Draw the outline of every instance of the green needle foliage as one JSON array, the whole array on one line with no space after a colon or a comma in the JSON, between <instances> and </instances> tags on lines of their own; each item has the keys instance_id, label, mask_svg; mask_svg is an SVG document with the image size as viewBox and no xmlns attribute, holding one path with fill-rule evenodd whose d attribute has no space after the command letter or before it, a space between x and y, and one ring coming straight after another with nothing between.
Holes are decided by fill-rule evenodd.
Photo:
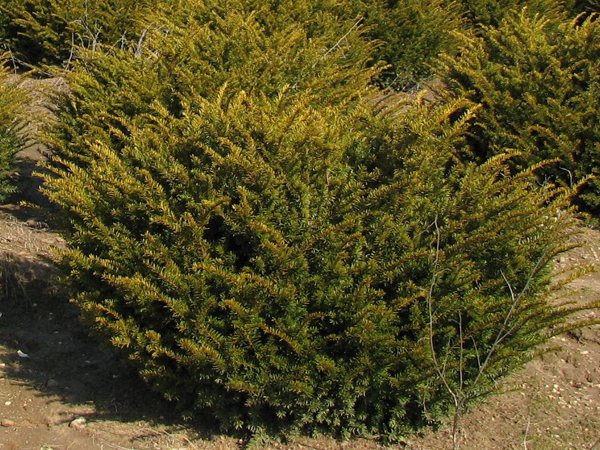
<instances>
[{"instance_id":1,"label":"green needle foliage","mask_svg":"<svg viewBox=\"0 0 600 450\"><path fill-rule=\"evenodd\" d=\"M341 22L352 21L368 28L366 36L380 44L372 55L375 62L384 61L391 66L378 77L378 82L398 88L412 86L431 74L429 64L440 52L455 49L457 42L453 33L462 26L461 11L455 2L415 0L392 2L381 0L349 1L329 0L307 1L275 0L263 1L247 0L240 6L248 13L254 10L260 21L273 24L303 24L309 35L323 33L325 25L331 27L331 33L335 32ZM94 48L100 44L122 46L138 42L157 25L147 18L154 10L162 10L173 19L176 15L182 23L188 20L177 13L186 3L178 0L160 0L152 2L135 0L6 0L0 7L0 42L27 64L68 64L79 55L80 48ZM229 2L221 2L216 9L229 9ZM200 5L196 15L208 12L204 5ZM338 23L328 20L332 15L341 19ZM344 34L338 34L338 39L344 40Z\"/></svg>"},{"instance_id":2,"label":"green needle foliage","mask_svg":"<svg viewBox=\"0 0 600 450\"><path fill-rule=\"evenodd\" d=\"M586 12L590 13L596 12L600 12L600 0L569 0L564 3L566 8L571 14L578 15Z\"/></svg>"},{"instance_id":3,"label":"green needle foliage","mask_svg":"<svg viewBox=\"0 0 600 450\"><path fill-rule=\"evenodd\" d=\"M460 44L455 32L464 28L463 12L457 2L442 0L359 0L345 2L344 9L364 18L364 23L367 28L366 36L382 44L373 54L373 60L386 62L390 66L377 77L377 84L399 90L413 88L432 75L431 63L442 52L455 52Z\"/></svg>"},{"instance_id":4,"label":"green needle foliage","mask_svg":"<svg viewBox=\"0 0 600 450\"><path fill-rule=\"evenodd\" d=\"M484 158L504 152L507 147L517 149L522 153L517 160L521 167L547 160L558 160L555 164L549 165L539 172L539 177L572 186L600 173L600 128L600 114L596 104L600 94L600 24L593 15L581 20L550 18L524 10L507 16L498 28L487 27L479 40L465 39L465 45L460 57L445 57L441 63L440 73L455 95L464 95L483 106L471 129L471 146L475 157ZM600 209L600 182L594 178L584 185L577 202L596 215Z\"/></svg>"},{"instance_id":5,"label":"green needle foliage","mask_svg":"<svg viewBox=\"0 0 600 450\"><path fill-rule=\"evenodd\" d=\"M432 62L441 52L456 53L460 47L456 31L492 25L497 27L506 13L512 9L527 6L530 10L546 14L568 11L575 18L580 12L598 11L598 0L567 0L563 1L545 0L402 0L319 0L307 1L273 0L264 1L248 0L241 6L247 12L254 11L265 21L279 20L286 24L301 23L312 33L317 33L326 25L336 28L336 24L322 19L332 14L345 20L352 20L366 27L365 36L379 44L372 54L374 62L383 61L390 66L375 79L379 85L402 89L413 88L432 74ZM173 17L180 6L186 6L179 0L134 1L130 0L5 0L0 7L0 46L11 50L24 64L68 64L78 56L80 47L93 48L99 45L127 46L138 41L156 25L146 19L158 9ZM217 8L228 8L228 2L222 2Z\"/></svg>"},{"instance_id":6,"label":"green needle foliage","mask_svg":"<svg viewBox=\"0 0 600 450\"><path fill-rule=\"evenodd\" d=\"M68 64L77 54L79 47L93 48L101 43L119 45L125 42L138 39L142 31L136 24L155 3L147 0L3 0L0 10L0 17L5 17L9 20L4 25L0 20L0 42L28 65L49 64Z\"/></svg>"},{"instance_id":7,"label":"green needle foliage","mask_svg":"<svg viewBox=\"0 0 600 450\"><path fill-rule=\"evenodd\" d=\"M0 50L5 51L4 46L5 47L8 41L7 29L10 23L10 18L5 12L0 9Z\"/></svg>"},{"instance_id":8,"label":"green needle foliage","mask_svg":"<svg viewBox=\"0 0 600 450\"><path fill-rule=\"evenodd\" d=\"M576 0L459 0L463 11L470 23L477 28L491 26L498 27L506 15L512 11L527 8L531 11L542 14L560 14L566 11L576 11L575 16L583 11L585 7L583 4L588 2Z\"/></svg>"},{"instance_id":9,"label":"green needle foliage","mask_svg":"<svg viewBox=\"0 0 600 450\"><path fill-rule=\"evenodd\" d=\"M59 207L69 248L57 257L88 324L109 342L123 351L151 386L180 405L185 414L205 421L212 417L225 431L240 430L257 435L302 432L324 432L341 436L383 436L392 441L440 420L493 390L498 380L530 359L539 345L568 325L565 319L580 307L553 303L550 260L564 249L577 221L569 205L569 189L536 183L532 167L512 174L504 154L479 165L461 163L457 157L473 114L464 101L441 105L407 104L382 95L369 86L378 69L368 68L372 47L352 21L331 17L331 26L315 29L250 11L242 1L217 2L191 1L150 19L157 25L135 48L86 52L67 76L71 90L57 98L58 122L53 133L54 160L47 164L46 192Z\"/></svg>"},{"instance_id":10,"label":"green needle foliage","mask_svg":"<svg viewBox=\"0 0 600 450\"><path fill-rule=\"evenodd\" d=\"M18 89L15 83L9 80L9 71L6 66L8 55L0 55L0 201L4 200L8 194L14 192L14 186L11 185L8 176L15 171L15 155L20 148L21 140L18 133L23 124L19 119L25 97L25 95L22 90Z\"/></svg>"}]
</instances>

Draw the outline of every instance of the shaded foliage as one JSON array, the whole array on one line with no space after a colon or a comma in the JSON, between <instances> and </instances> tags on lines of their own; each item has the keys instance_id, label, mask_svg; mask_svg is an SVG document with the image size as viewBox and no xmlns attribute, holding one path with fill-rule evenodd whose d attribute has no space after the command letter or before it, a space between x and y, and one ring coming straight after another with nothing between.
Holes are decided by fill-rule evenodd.
<instances>
[{"instance_id":1,"label":"shaded foliage","mask_svg":"<svg viewBox=\"0 0 600 450\"><path fill-rule=\"evenodd\" d=\"M9 71L5 66L8 55L0 55L0 201L4 200L8 194L14 192L14 186L12 186L8 177L15 169L15 155L21 147L21 140L18 133L23 124L18 120L26 95L23 90L18 89L15 82L9 80Z\"/></svg>"},{"instance_id":2,"label":"shaded foliage","mask_svg":"<svg viewBox=\"0 0 600 450\"><path fill-rule=\"evenodd\" d=\"M5 17L3 27L0 21L0 43L9 49L27 65L52 64L66 64L76 57L80 47L93 48L101 43L118 46L124 43L137 40L143 31L138 27L138 23L155 3L144 0L4 0L0 8L1 17Z\"/></svg>"}]
</instances>

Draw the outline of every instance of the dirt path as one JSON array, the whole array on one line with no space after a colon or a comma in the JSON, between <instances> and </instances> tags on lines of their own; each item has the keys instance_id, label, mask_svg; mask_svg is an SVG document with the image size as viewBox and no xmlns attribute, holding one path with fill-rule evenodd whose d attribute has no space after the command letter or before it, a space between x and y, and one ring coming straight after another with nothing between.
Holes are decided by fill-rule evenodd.
<instances>
[{"instance_id":1,"label":"dirt path","mask_svg":"<svg viewBox=\"0 0 600 450\"><path fill-rule=\"evenodd\" d=\"M42 217L15 204L0 205L0 269L2 278L0 300L0 450L185 449L238 449L242 444L232 437L219 436L197 424L182 423L172 406L148 390L138 377L111 352L101 350L79 322L77 311L53 280L54 270L47 261L50 247L63 245L61 238L49 228ZM483 449L560 450L565 449L600 450L600 327L592 327L555 339L556 349L530 364L521 372L507 380L506 387L514 390L494 397L462 419L461 449ZM583 236L583 246L562 256L556 263L558 267L582 263L600 264L600 232L588 229ZM301 440L288 445L273 445L277 449L366 450L382 448L375 441L363 440L341 443L326 438ZM437 450L452 448L450 432L445 429L420 436L392 449ZM600 271L585 276L574 283L576 301L587 302L600 298ZM36 180L29 176L35 161L29 161L23 165L22 182L28 200L38 199ZM33 146L21 156L32 160L39 159L41 147ZM32 97L38 112L43 114L43 101L34 93Z\"/></svg>"}]
</instances>

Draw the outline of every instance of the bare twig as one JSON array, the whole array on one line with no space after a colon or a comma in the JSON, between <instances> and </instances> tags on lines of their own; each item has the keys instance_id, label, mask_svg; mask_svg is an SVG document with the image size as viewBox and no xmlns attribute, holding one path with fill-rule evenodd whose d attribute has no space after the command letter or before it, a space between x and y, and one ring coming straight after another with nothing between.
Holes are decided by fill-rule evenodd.
<instances>
[{"instance_id":1,"label":"bare twig","mask_svg":"<svg viewBox=\"0 0 600 450\"><path fill-rule=\"evenodd\" d=\"M483 375L488 365L498 346L514 331L514 327L507 329L510 321L519 303L527 292L535 274L539 272L541 265L546 258L548 252L545 252L537 261L520 293L516 296L511 284L503 272L501 271L502 276L507 285L511 296L512 302L511 306L495 339L490 349L487 353L486 357L483 363L480 367L477 375L472 385L477 385L481 376Z\"/></svg>"},{"instance_id":2,"label":"bare twig","mask_svg":"<svg viewBox=\"0 0 600 450\"><path fill-rule=\"evenodd\" d=\"M528 442L527 440L530 426L531 422L531 418L529 416L528 419L527 424L523 440L523 444L524 450L528 450Z\"/></svg>"},{"instance_id":3,"label":"bare twig","mask_svg":"<svg viewBox=\"0 0 600 450\"><path fill-rule=\"evenodd\" d=\"M528 291L535 275L539 272L543 262L547 260L548 250L539 258L520 292L517 294L504 272L500 272L509 291L512 302L508 310L492 344L482 361L479 350L474 341L478 366L478 371L473 381L469 384L469 388L465 388L464 371L465 373L463 321L461 310L458 313L459 351L458 372L458 387L452 387L446 372L446 363L450 355L447 352L442 365L436 351L434 341L434 316L433 297L438 278L441 272L439 268L441 247L441 235L437 215L434 222L436 237L435 255L431 280L426 297L429 319L428 327L429 331L429 344L435 370L445 388L453 399L455 409L453 418L452 435L454 450L459 450L460 422L466 403L472 394L473 389L478 385L482 377L486 372L493 356L494 356L499 345L514 332L516 325L511 327L510 322L513 317L518 306ZM527 449L527 436L530 424L528 423L524 444ZM600 443L599 439L590 450ZM445 348L450 349L450 341Z\"/></svg>"},{"instance_id":4,"label":"bare twig","mask_svg":"<svg viewBox=\"0 0 600 450\"><path fill-rule=\"evenodd\" d=\"M135 51L135 56L140 58L143 52L143 46L145 38L147 33L147 29L144 29L141 34L138 41Z\"/></svg>"},{"instance_id":5,"label":"bare twig","mask_svg":"<svg viewBox=\"0 0 600 450\"><path fill-rule=\"evenodd\" d=\"M71 47L69 57L64 66L65 70L69 70L72 61L75 53L75 34L74 32L70 33L72 34Z\"/></svg>"},{"instance_id":6,"label":"bare twig","mask_svg":"<svg viewBox=\"0 0 600 450\"><path fill-rule=\"evenodd\" d=\"M438 216L436 216L434 222L436 237L436 245L433 272L431 281L427 295L427 302L429 318L429 343L435 370L440 378L446 389L453 399L455 409L455 413L453 423L453 444L455 450L459 448L458 437L459 418L462 407L462 402L458 394L450 385L445 372L445 362L443 369L440 365L436 352L434 342L434 328L433 305L433 292L437 282L441 241L441 235L438 222Z\"/></svg>"},{"instance_id":7,"label":"bare twig","mask_svg":"<svg viewBox=\"0 0 600 450\"><path fill-rule=\"evenodd\" d=\"M14 74L17 74L18 72L17 60L16 59L12 51L9 46L8 51L8 52L10 56L11 63L13 67Z\"/></svg>"},{"instance_id":8,"label":"bare twig","mask_svg":"<svg viewBox=\"0 0 600 450\"><path fill-rule=\"evenodd\" d=\"M599 444L600 446L600 438L593 444L592 445L589 449L590 450L595 450L598 446Z\"/></svg>"},{"instance_id":9,"label":"bare twig","mask_svg":"<svg viewBox=\"0 0 600 450\"><path fill-rule=\"evenodd\" d=\"M335 51L339 50L341 48L341 44L350 34L353 31L362 23L364 17L360 17L346 33L330 48L319 58L319 60L314 63L312 67L314 69L318 63L320 61L326 58L330 54Z\"/></svg>"},{"instance_id":10,"label":"bare twig","mask_svg":"<svg viewBox=\"0 0 600 450\"><path fill-rule=\"evenodd\" d=\"M348 31L337 41L335 45L330 48L324 55L324 57L325 57L334 51L342 47L339 45L347 38L352 31L358 27L363 20L361 16Z\"/></svg>"},{"instance_id":11,"label":"bare twig","mask_svg":"<svg viewBox=\"0 0 600 450\"><path fill-rule=\"evenodd\" d=\"M574 180L573 173L568 169L563 167L559 167L559 169L567 172L569 176L569 187L573 189L574 183L575 185Z\"/></svg>"}]
</instances>

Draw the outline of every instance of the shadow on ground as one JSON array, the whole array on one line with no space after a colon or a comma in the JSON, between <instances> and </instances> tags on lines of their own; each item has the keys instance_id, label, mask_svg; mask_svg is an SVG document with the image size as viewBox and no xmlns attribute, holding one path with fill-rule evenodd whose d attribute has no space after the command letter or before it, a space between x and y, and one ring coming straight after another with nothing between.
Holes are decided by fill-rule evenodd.
<instances>
[{"instance_id":1,"label":"shadow on ground","mask_svg":"<svg viewBox=\"0 0 600 450\"><path fill-rule=\"evenodd\" d=\"M0 250L1 293L0 308L0 448L4 450L2 434L12 430L36 434L36 430L47 434L86 433L99 441L101 434L123 434L124 440L119 445L139 443L158 433L171 436L185 428L187 436L201 436L206 439L215 435L215 430L199 424L184 423L175 407L150 390L133 369L126 364L113 350L103 350L95 339L91 338L85 325L80 321L77 307L69 302L67 293L53 280L55 269L45 260ZM128 424L140 430L123 429ZM12 239L4 233L3 240Z\"/></svg>"}]
</instances>

